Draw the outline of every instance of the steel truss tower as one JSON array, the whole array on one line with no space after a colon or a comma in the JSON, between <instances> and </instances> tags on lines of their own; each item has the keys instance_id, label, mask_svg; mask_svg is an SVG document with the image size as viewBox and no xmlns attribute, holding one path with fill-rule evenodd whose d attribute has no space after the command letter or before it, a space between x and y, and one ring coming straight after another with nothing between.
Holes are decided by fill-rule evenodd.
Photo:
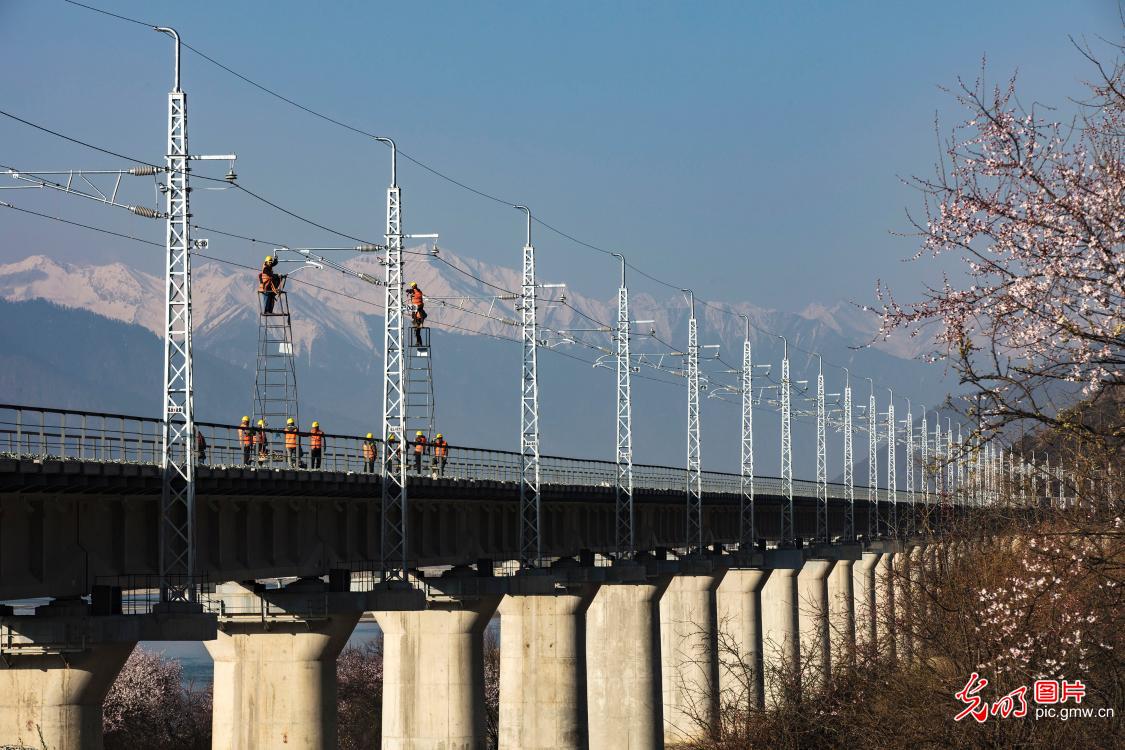
<instances>
[{"instance_id":1,"label":"steel truss tower","mask_svg":"<svg viewBox=\"0 0 1125 750\"><path fill-rule=\"evenodd\" d=\"M625 278L626 264L623 254L614 254L621 260L621 284L619 288L618 299L616 367L616 550L619 555L631 556L635 550L633 495L633 458L631 432L631 387L630 326L628 291Z\"/></svg>"},{"instance_id":2,"label":"steel truss tower","mask_svg":"<svg viewBox=\"0 0 1125 750\"><path fill-rule=\"evenodd\" d=\"M173 90L168 95L168 134L166 165L168 174L166 198L167 216L165 273L165 326L163 380L163 470L159 567L161 601L195 601L195 590L191 579L195 572L195 453L193 399L190 240L189 180L186 95L180 88L180 37L173 29L161 27L156 29L173 37L175 44L175 78Z\"/></svg>"},{"instance_id":3,"label":"steel truss tower","mask_svg":"<svg viewBox=\"0 0 1125 750\"><path fill-rule=\"evenodd\" d=\"M253 414L265 421L267 427L284 428L287 418L292 418L300 425L294 349L290 310L287 291L283 288L276 295L273 312L266 314L264 304L260 300L258 346L256 370Z\"/></svg>"},{"instance_id":4,"label":"steel truss tower","mask_svg":"<svg viewBox=\"0 0 1125 750\"><path fill-rule=\"evenodd\" d=\"M520 463L520 561L523 567L535 567L541 563L540 472L540 455L537 365L537 329L535 255L531 237L532 217L527 206L514 206L526 213L527 221L526 243L523 249L521 313L522 347Z\"/></svg>"},{"instance_id":5,"label":"steel truss tower","mask_svg":"<svg viewBox=\"0 0 1125 750\"><path fill-rule=\"evenodd\" d=\"M967 482L966 461L967 463L967 452L965 448L965 443L962 434L961 424L959 424L957 432L956 449L956 486L961 495L962 505L968 504L971 494L971 486L967 493L965 489Z\"/></svg>"},{"instance_id":6,"label":"steel truss tower","mask_svg":"<svg viewBox=\"0 0 1125 750\"><path fill-rule=\"evenodd\" d=\"M407 528L408 514L406 408L404 391L405 365L403 341L403 238L401 192L397 182L397 146L391 138L376 138L390 146L392 155L391 183L387 191L386 232L385 303L382 442L384 467L382 485L381 542L382 568L386 580L405 579L408 567ZM397 447L389 446L389 439L393 434L397 439Z\"/></svg>"},{"instance_id":7,"label":"steel truss tower","mask_svg":"<svg viewBox=\"0 0 1125 750\"><path fill-rule=\"evenodd\" d=\"M897 426L895 422L895 417L893 397L893 391L891 389L887 415L887 480L889 499L889 504L887 522L888 533L893 537L898 537L897 518L897 471L896 460Z\"/></svg>"},{"instance_id":8,"label":"steel truss tower","mask_svg":"<svg viewBox=\"0 0 1125 750\"><path fill-rule=\"evenodd\" d=\"M867 408L868 456L868 499L869 503L868 516L868 541L877 537L879 529L879 510L877 480L877 442L876 419L876 403L872 378L866 378L869 384L869 398Z\"/></svg>"},{"instance_id":9,"label":"steel truss tower","mask_svg":"<svg viewBox=\"0 0 1125 750\"><path fill-rule=\"evenodd\" d=\"M906 475L906 482L910 508L910 512L904 533L908 535L914 534L915 518L915 470L914 463L915 457L913 431L912 403L908 397L907 402L908 408L905 421Z\"/></svg>"},{"instance_id":10,"label":"steel truss tower","mask_svg":"<svg viewBox=\"0 0 1125 750\"><path fill-rule=\"evenodd\" d=\"M701 553L703 549L702 530L701 444L699 396L699 349L697 323L695 315L694 292L684 289L684 293L689 294L690 304L690 314L688 332L687 372L688 384L687 455L686 495L687 505L686 513L687 545L690 551L693 543Z\"/></svg>"},{"instance_id":11,"label":"steel truss tower","mask_svg":"<svg viewBox=\"0 0 1125 750\"><path fill-rule=\"evenodd\" d=\"M954 450L954 444L951 418L947 417L946 442L946 485L949 502L951 507L956 505L956 498L955 493L960 490L960 486L956 481L956 469L958 458Z\"/></svg>"},{"instance_id":12,"label":"steel truss tower","mask_svg":"<svg viewBox=\"0 0 1125 750\"><path fill-rule=\"evenodd\" d=\"M930 474L928 444L929 446L928 423L925 405L922 405L923 412L920 425L921 441L920 469L923 498L923 510L925 521L925 533L929 534L931 525L930 506L930 497L929 478Z\"/></svg>"},{"instance_id":13,"label":"steel truss tower","mask_svg":"<svg viewBox=\"0 0 1125 750\"><path fill-rule=\"evenodd\" d=\"M817 540L827 543L829 539L828 524L828 499L826 453L826 418L824 382L822 357L818 354L818 365L816 406L817 410L816 459L817 491L817 525L816 536Z\"/></svg>"},{"instance_id":14,"label":"steel truss tower","mask_svg":"<svg viewBox=\"0 0 1125 750\"><path fill-rule=\"evenodd\" d=\"M740 551L749 552L756 543L755 512L753 436L752 352L749 319L748 315L740 315L745 325L741 378L741 440L740 483L741 495L740 518Z\"/></svg>"},{"instance_id":15,"label":"steel truss tower","mask_svg":"<svg viewBox=\"0 0 1125 750\"><path fill-rule=\"evenodd\" d=\"M787 351L787 339L783 336L779 336L783 342L782 371L780 389L781 411L781 466L785 495L781 507L780 546L792 545L795 541L793 486L791 425L790 372Z\"/></svg>"},{"instance_id":16,"label":"steel truss tower","mask_svg":"<svg viewBox=\"0 0 1125 750\"><path fill-rule=\"evenodd\" d=\"M845 540L854 541L856 537L854 517L855 505L854 480L853 429L853 414L852 391L850 385L850 372L845 368L846 379L844 393L844 423L843 428L844 480L846 497L845 512Z\"/></svg>"}]
</instances>

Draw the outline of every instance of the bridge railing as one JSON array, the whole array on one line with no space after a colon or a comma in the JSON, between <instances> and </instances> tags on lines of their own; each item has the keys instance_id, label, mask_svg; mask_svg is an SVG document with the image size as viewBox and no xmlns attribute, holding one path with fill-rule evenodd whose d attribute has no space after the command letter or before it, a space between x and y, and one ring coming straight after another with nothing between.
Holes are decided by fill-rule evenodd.
<instances>
[{"instance_id":1,"label":"bridge railing","mask_svg":"<svg viewBox=\"0 0 1125 750\"><path fill-rule=\"evenodd\" d=\"M162 420L128 415L0 404L0 454L39 458L55 458L157 465L162 464L163 428ZM320 458L313 457L309 432L298 433L295 452L288 451L285 431L269 427L245 433L238 426L197 421L196 430L203 437L207 450L197 453L198 463L217 467L286 468L295 470L381 474L387 467L381 443L375 438L374 460L367 460L364 437L324 433ZM467 481L520 482L521 455L516 452L449 445L444 460L435 455L434 445L427 445L419 457L414 443L407 443L405 453L409 474ZM612 461L541 456L540 477L543 486L571 485L614 488L618 466ZM634 489L685 491L687 475L682 467L634 464ZM701 481L704 493L738 495L742 488L739 474L704 470ZM782 478L755 476L754 489L757 495L785 496L786 488ZM800 497L817 497L817 482L793 480L793 494ZM830 499L846 499L845 485L830 482L827 487ZM856 500L867 500L867 487L854 487ZM890 491L881 488L877 493L879 501L890 501ZM898 491L899 502L910 502L910 492ZM920 493L915 493L915 502L921 502Z\"/></svg>"}]
</instances>

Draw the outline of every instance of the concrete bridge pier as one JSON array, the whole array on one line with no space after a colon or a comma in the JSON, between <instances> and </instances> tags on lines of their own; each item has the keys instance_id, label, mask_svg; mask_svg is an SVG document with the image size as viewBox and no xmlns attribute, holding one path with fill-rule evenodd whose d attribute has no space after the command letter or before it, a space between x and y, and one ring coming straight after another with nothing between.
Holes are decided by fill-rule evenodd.
<instances>
[{"instance_id":1,"label":"concrete bridge pier","mask_svg":"<svg viewBox=\"0 0 1125 750\"><path fill-rule=\"evenodd\" d=\"M711 561L686 559L679 562L682 572L673 576L659 601L661 672L664 738L665 744L674 745L709 736L718 723L718 660L717 651L716 590L723 579L725 570L713 571Z\"/></svg>"},{"instance_id":2,"label":"concrete bridge pier","mask_svg":"<svg viewBox=\"0 0 1125 750\"><path fill-rule=\"evenodd\" d=\"M541 593L513 593L505 596L499 606L502 630L500 669L499 746L502 750L580 750L587 747L586 674L586 612L599 587L591 584L570 585L555 591L553 580L547 580L551 590ZM512 582L515 588L522 582L517 579Z\"/></svg>"},{"instance_id":3,"label":"concrete bridge pier","mask_svg":"<svg viewBox=\"0 0 1125 750\"><path fill-rule=\"evenodd\" d=\"M384 678L382 712L382 749L387 750L476 750L485 748L485 712L483 674L483 633L500 602L501 595L485 593L478 595L445 596L430 601L425 611L376 611L375 615L384 635Z\"/></svg>"},{"instance_id":4,"label":"concrete bridge pier","mask_svg":"<svg viewBox=\"0 0 1125 750\"><path fill-rule=\"evenodd\" d=\"M884 543L884 552L875 568L875 603L876 647L880 655L894 661L897 657L896 604L896 579L902 553L893 543Z\"/></svg>"},{"instance_id":5,"label":"concrete bridge pier","mask_svg":"<svg viewBox=\"0 0 1125 750\"><path fill-rule=\"evenodd\" d=\"M826 555L827 550L816 550L805 562L797 576L799 647L804 669L802 680L802 689L812 691L820 689L829 674L831 658L829 611L828 578L836 564L836 560Z\"/></svg>"},{"instance_id":6,"label":"concrete bridge pier","mask_svg":"<svg viewBox=\"0 0 1125 750\"><path fill-rule=\"evenodd\" d=\"M845 664L854 663L856 646L856 631L854 569L861 557L861 551L859 545L852 544L839 546L839 555L828 577L828 615L830 650L830 659L832 663Z\"/></svg>"},{"instance_id":7,"label":"concrete bridge pier","mask_svg":"<svg viewBox=\"0 0 1125 750\"><path fill-rule=\"evenodd\" d=\"M762 610L763 695L766 708L782 703L785 682L800 679L799 605L798 576L804 564L804 557L801 549L771 549L765 553L764 566L770 568L771 572L761 591Z\"/></svg>"},{"instance_id":8,"label":"concrete bridge pier","mask_svg":"<svg viewBox=\"0 0 1125 750\"><path fill-rule=\"evenodd\" d=\"M336 748L337 740L336 660L366 608L421 607L422 593L412 590L368 592L332 591L319 578L299 579L281 589L268 589L255 584L224 583L216 587L220 628L216 639L204 643L214 661L214 690L211 746L216 750L251 750L268 746L315 750Z\"/></svg>"},{"instance_id":9,"label":"concrete bridge pier","mask_svg":"<svg viewBox=\"0 0 1125 750\"><path fill-rule=\"evenodd\" d=\"M617 583L602 585L588 608L586 637L589 745L590 750L649 750L663 748L663 714L662 710L659 600L669 583L670 576L657 576L645 579L643 566L637 565L640 581L633 583Z\"/></svg>"},{"instance_id":10,"label":"concrete bridge pier","mask_svg":"<svg viewBox=\"0 0 1125 750\"><path fill-rule=\"evenodd\" d=\"M756 567L739 567L728 570L716 590L716 617L718 632L718 669L720 710L723 705L763 707L762 604L761 593L771 571L762 567L761 556L757 556Z\"/></svg>"},{"instance_id":11,"label":"concrete bridge pier","mask_svg":"<svg viewBox=\"0 0 1125 750\"><path fill-rule=\"evenodd\" d=\"M0 657L0 746L78 750L99 750L103 747L102 706L106 694L139 640L199 640L215 636L215 617L188 611L181 615L121 615L119 605L110 607L117 614L91 615L91 605L79 599L66 599L39 606L32 615L13 615L11 608L0 606L0 629L5 630Z\"/></svg>"},{"instance_id":12,"label":"concrete bridge pier","mask_svg":"<svg viewBox=\"0 0 1125 750\"><path fill-rule=\"evenodd\" d=\"M855 624L855 642L857 653L869 653L876 648L878 633L877 629L878 611L878 603L876 597L876 571L883 556L882 549L869 546L862 553L860 558L853 566L852 579L854 598Z\"/></svg>"}]
</instances>

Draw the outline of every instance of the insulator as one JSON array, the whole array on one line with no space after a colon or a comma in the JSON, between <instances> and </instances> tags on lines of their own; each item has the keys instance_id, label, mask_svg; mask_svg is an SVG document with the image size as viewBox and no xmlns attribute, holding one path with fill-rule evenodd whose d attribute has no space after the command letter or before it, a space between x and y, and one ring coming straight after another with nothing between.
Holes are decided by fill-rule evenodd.
<instances>
[{"instance_id":1,"label":"insulator","mask_svg":"<svg viewBox=\"0 0 1125 750\"><path fill-rule=\"evenodd\" d=\"M142 176L154 175L163 172L165 168L151 165L143 165L139 166L133 167L128 170L129 175Z\"/></svg>"},{"instance_id":2,"label":"insulator","mask_svg":"<svg viewBox=\"0 0 1125 750\"><path fill-rule=\"evenodd\" d=\"M376 252L380 251L384 249L382 246L374 244L362 244L355 247L356 252Z\"/></svg>"},{"instance_id":3,"label":"insulator","mask_svg":"<svg viewBox=\"0 0 1125 750\"><path fill-rule=\"evenodd\" d=\"M368 274L360 272L359 277L363 280L369 283L377 285L383 285L386 283L384 281L377 278Z\"/></svg>"},{"instance_id":4,"label":"insulator","mask_svg":"<svg viewBox=\"0 0 1125 750\"><path fill-rule=\"evenodd\" d=\"M145 206L129 206L128 209L135 214L147 218L161 218L162 215L158 212Z\"/></svg>"}]
</instances>

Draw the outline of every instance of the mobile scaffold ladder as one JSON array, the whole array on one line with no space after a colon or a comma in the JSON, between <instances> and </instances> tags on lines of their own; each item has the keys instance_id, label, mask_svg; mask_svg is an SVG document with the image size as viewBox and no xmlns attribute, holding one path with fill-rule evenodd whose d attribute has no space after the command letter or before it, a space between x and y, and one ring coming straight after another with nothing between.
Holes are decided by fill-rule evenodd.
<instances>
[{"instance_id":1,"label":"mobile scaffold ladder","mask_svg":"<svg viewBox=\"0 0 1125 750\"><path fill-rule=\"evenodd\" d=\"M259 328L254 400L254 418L264 420L267 428L284 429L288 418L293 418L300 427L292 325L287 293L283 289L278 292L272 313L266 313L264 300L259 294Z\"/></svg>"}]
</instances>

